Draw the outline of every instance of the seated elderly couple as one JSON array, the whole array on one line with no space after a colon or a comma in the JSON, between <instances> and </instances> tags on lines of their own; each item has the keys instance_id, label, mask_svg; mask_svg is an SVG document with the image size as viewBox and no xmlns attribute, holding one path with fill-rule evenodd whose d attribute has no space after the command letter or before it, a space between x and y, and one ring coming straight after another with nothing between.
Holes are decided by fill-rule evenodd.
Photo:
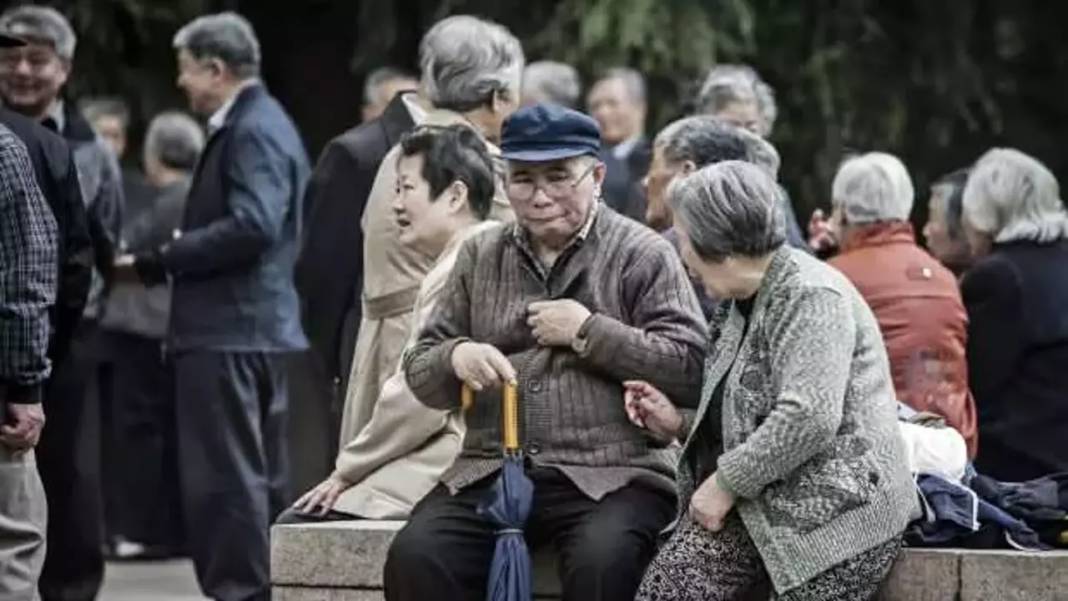
<instances>
[{"instance_id":1,"label":"seated elderly couple","mask_svg":"<svg viewBox=\"0 0 1068 601\"><path fill-rule=\"evenodd\" d=\"M411 345L378 403L403 396L409 415L385 417L398 428L379 436L413 440L410 430L423 428L419 443L366 469L339 473L300 500L287 519L319 513L336 518L396 516L369 502L343 503L346 495L369 496L372 487L398 507L411 504L410 519L393 542L385 567L386 598L395 600L474 599L483 597L495 540L494 528L476 512L500 465L500 387L517 383L528 474L535 486L533 510L525 532L530 545L552 544L557 550L564 600L733 599L770 585L781 599L860 599L872 596L898 554L902 534L916 501L896 427L893 384L877 323L864 301L841 274L801 251L785 248L780 189L766 170L744 161L726 161L694 171L674 184L670 193L680 253L667 239L597 203L606 168L595 158L601 138L593 120L569 109L540 105L519 110L504 123L500 149L507 164L506 192L516 217L516 224L483 225L492 187L488 155L481 143L461 129L418 130L402 143L395 211L405 240L439 256L441 271L419 294L436 306L419 314ZM703 319L683 262L721 304L708 328ZM460 416L462 382L478 391L474 405ZM422 462L419 470L390 469L398 462ZM661 548L659 536L673 523L675 531ZM380 404L365 432L379 420Z\"/></svg>"}]
</instances>

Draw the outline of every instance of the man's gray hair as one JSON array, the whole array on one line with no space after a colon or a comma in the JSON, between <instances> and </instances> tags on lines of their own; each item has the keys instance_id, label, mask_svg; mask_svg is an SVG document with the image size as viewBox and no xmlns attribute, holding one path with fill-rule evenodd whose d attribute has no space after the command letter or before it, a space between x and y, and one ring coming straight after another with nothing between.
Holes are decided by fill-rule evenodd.
<instances>
[{"instance_id":1,"label":"man's gray hair","mask_svg":"<svg viewBox=\"0 0 1068 601\"><path fill-rule=\"evenodd\" d=\"M246 18L234 12L224 12L199 17L182 27L174 36L173 43L174 49L186 49L196 60L219 59L237 78L246 79L259 76L261 57L260 45L252 26Z\"/></svg>"},{"instance_id":2,"label":"man's gray hair","mask_svg":"<svg viewBox=\"0 0 1068 601\"><path fill-rule=\"evenodd\" d=\"M205 144L205 138L202 128L193 118L179 111L169 111L158 114L150 123L145 138L145 155L153 157L165 166L174 169L191 172Z\"/></svg>"},{"instance_id":3,"label":"man's gray hair","mask_svg":"<svg viewBox=\"0 0 1068 601\"><path fill-rule=\"evenodd\" d=\"M523 95L525 99L530 99L538 103L545 102L553 103L570 108L577 108L581 94L581 79L576 69L568 64L552 61L539 61L528 64L523 75Z\"/></svg>"},{"instance_id":4,"label":"man's gray hair","mask_svg":"<svg viewBox=\"0 0 1068 601\"><path fill-rule=\"evenodd\" d=\"M615 67L604 71L597 82L616 80L621 81L629 97L636 103L644 105L647 100L647 90L645 80L641 73L636 70L626 67Z\"/></svg>"},{"instance_id":5,"label":"man's gray hair","mask_svg":"<svg viewBox=\"0 0 1068 601\"><path fill-rule=\"evenodd\" d=\"M67 61L73 61L77 38L68 20L54 8L34 5L24 5L9 9L0 16L0 32L24 39L29 42L46 44L52 47L59 57Z\"/></svg>"},{"instance_id":6,"label":"man's gray hair","mask_svg":"<svg viewBox=\"0 0 1068 601\"><path fill-rule=\"evenodd\" d=\"M864 224L885 221L908 221L912 208L915 194L913 184L905 166L896 156L881 152L871 152L846 160L840 167L832 183L832 205L842 208L848 224Z\"/></svg>"},{"instance_id":7,"label":"man's gray hair","mask_svg":"<svg viewBox=\"0 0 1068 601\"><path fill-rule=\"evenodd\" d=\"M781 157L775 146L764 138L744 128L736 128L738 133L743 139L746 145L749 163L751 162L763 168L777 180L781 163Z\"/></svg>"},{"instance_id":8,"label":"man's gray hair","mask_svg":"<svg viewBox=\"0 0 1068 601\"><path fill-rule=\"evenodd\" d=\"M78 108L83 115L91 124L96 122L100 118L109 116L118 119L122 124L123 129L129 126L130 115L130 111L125 101L117 97L94 97L81 100L78 104Z\"/></svg>"},{"instance_id":9,"label":"man's gray hair","mask_svg":"<svg viewBox=\"0 0 1068 601\"><path fill-rule=\"evenodd\" d=\"M520 41L502 25L467 15L447 17L435 24L424 36L420 45L420 63L422 74L422 86L433 106L460 112L466 112L489 104L496 92L518 100L520 92L519 87L525 60Z\"/></svg>"},{"instance_id":10,"label":"man's gray hair","mask_svg":"<svg viewBox=\"0 0 1068 601\"><path fill-rule=\"evenodd\" d=\"M763 80L751 66L742 64L725 64L712 67L706 76L699 91L697 103L698 111L704 113L718 113L731 103L738 102L754 102L761 117L760 134L765 137L771 134L777 117L777 107L773 88Z\"/></svg>"},{"instance_id":11,"label":"man's gray hair","mask_svg":"<svg viewBox=\"0 0 1068 601\"><path fill-rule=\"evenodd\" d=\"M1023 240L1044 243L1068 238L1068 216L1060 195L1058 181L1046 166L1032 157L1015 149L995 148L984 154L976 164L968 178L963 197L963 210L965 218L974 228L993 236L996 243L1003 243Z\"/></svg>"},{"instance_id":12,"label":"man's gray hair","mask_svg":"<svg viewBox=\"0 0 1068 601\"><path fill-rule=\"evenodd\" d=\"M670 124L660 131L654 141L654 147L659 147L664 158L669 162L675 164L690 161L699 168L715 163L730 160L750 160L748 145L739 128L732 126L710 116L700 115L680 119Z\"/></svg>"},{"instance_id":13,"label":"man's gray hair","mask_svg":"<svg viewBox=\"0 0 1068 601\"><path fill-rule=\"evenodd\" d=\"M730 256L762 257L781 247L785 240L785 222L782 207L782 189L764 169L748 162L731 160L712 164L674 182L668 192L675 207L675 216L683 226L697 255L706 261L719 262Z\"/></svg>"},{"instance_id":14,"label":"man's gray hair","mask_svg":"<svg viewBox=\"0 0 1068 601\"><path fill-rule=\"evenodd\" d=\"M366 78L364 85L364 102L369 105L380 101L375 97L379 87L388 82L396 80L405 80L418 81L418 77L406 71L390 66L385 66L373 70Z\"/></svg>"}]
</instances>

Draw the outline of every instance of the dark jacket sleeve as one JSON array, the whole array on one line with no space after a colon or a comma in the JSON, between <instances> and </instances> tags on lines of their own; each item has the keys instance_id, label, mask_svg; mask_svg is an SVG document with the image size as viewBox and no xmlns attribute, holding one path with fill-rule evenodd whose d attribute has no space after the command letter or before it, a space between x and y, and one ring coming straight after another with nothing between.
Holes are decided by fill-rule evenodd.
<instances>
[{"instance_id":1,"label":"dark jacket sleeve","mask_svg":"<svg viewBox=\"0 0 1068 601\"><path fill-rule=\"evenodd\" d=\"M314 170L307 190L305 202L311 211L303 247L296 266L296 285L301 296L304 327L312 346L322 358L331 378L343 376L339 359L342 332L346 314L351 309L359 310L359 296L362 290L363 237L360 222L374 179L378 164L368 165L354 150L335 139L325 148Z\"/></svg>"},{"instance_id":2,"label":"dark jacket sleeve","mask_svg":"<svg viewBox=\"0 0 1068 601\"><path fill-rule=\"evenodd\" d=\"M631 325L602 314L593 314L579 333L589 341L581 357L620 381L645 380L662 391L680 407L696 407L699 401L707 332L707 328L683 265L667 241L657 238L654 244L648 246L623 277L623 294L630 310Z\"/></svg>"},{"instance_id":3,"label":"dark jacket sleeve","mask_svg":"<svg viewBox=\"0 0 1068 601\"><path fill-rule=\"evenodd\" d=\"M1021 286L1019 275L1012 265L994 256L978 265L963 278L962 295L969 318L967 350L969 381L980 415L995 410L1005 392L1005 387L1015 371L1024 349L1024 317L1022 313Z\"/></svg>"},{"instance_id":4,"label":"dark jacket sleeve","mask_svg":"<svg viewBox=\"0 0 1068 601\"><path fill-rule=\"evenodd\" d=\"M222 273L252 264L280 239L287 214L290 209L293 183L289 161L284 151L268 133L255 127L241 128L234 133L232 159L227 169L228 189L225 215L204 227L183 232L181 237L165 246L161 254L161 259L168 272L194 276Z\"/></svg>"},{"instance_id":5,"label":"dark jacket sleeve","mask_svg":"<svg viewBox=\"0 0 1068 601\"><path fill-rule=\"evenodd\" d=\"M92 280L92 270L97 254L90 231L89 219L78 178L76 165L71 150L65 144L53 151L54 181L52 204L58 226L61 252L58 293L53 315L53 329L49 352L53 363L60 361L66 354L78 323L84 311Z\"/></svg>"}]
</instances>

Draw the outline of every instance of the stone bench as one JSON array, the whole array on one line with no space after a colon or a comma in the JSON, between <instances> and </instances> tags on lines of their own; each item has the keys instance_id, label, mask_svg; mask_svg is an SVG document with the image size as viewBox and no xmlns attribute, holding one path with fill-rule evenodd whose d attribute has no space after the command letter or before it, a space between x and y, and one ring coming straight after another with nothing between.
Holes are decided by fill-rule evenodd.
<instances>
[{"instance_id":1,"label":"stone bench","mask_svg":"<svg viewBox=\"0 0 1068 601\"><path fill-rule=\"evenodd\" d=\"M397 521L354 521L304 525L275 526L272 530L271 553L271 571L274 601L381 601L383 565L390 542L404 523ZM880 596L881 601L1058 601L1068 599L1068 552L1030 553L1002 551L907 549L898 561ZM552 553L536 553L534 590L537 599L557 599L560 593Z\"/></svg>"}]
</instances>

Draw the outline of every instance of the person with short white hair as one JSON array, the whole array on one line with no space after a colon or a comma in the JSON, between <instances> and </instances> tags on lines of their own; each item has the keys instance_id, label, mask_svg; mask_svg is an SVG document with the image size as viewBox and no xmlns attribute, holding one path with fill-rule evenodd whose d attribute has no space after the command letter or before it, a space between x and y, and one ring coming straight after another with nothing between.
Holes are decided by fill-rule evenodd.
<instances>
[{"instance_id":1,"label":"person with short white hair","mask_svg":"<svg viewBox=\"0 0 1068 601\"><path fill-rule=\"evenodd\" d=\"M432 256L402 243L392 206L396 191L396 168L401 149L397 144L384 158L377 172L361 221L364 234L362 316L344 401L338 445L342 448L358 436L367 424L385 382L393 373L410 332L415 304L420 286L433 264ZM491 155L499 154L494 142L500 139L503 121L519 107L522 75L525 59L520 42L509 30L499 24L467 15L456 15L437 22L425 35L420 45L421 87L426 102L414 119L422 125L447 126L460 124L472 127L485 142ZM501 193L495 198L492 213L493 218L511 220L511 209Z\"/></svg>"},{"instance_id":2,"label":"person with short white hair","mask_svg":"<svg viewBox=\"0 0 1068 601\"><path fill-rule=\"evenodd\" d=\"M576 69L570 65L564 63L552 61L538 61L529 64L526 68L523 77L523 106L529 106L542 103L556 104L570 108L577 108L582 89L581 79Z\"/></svg>"},{"instance_id":3,"label":"person with short white hair","mask_svg":"<svg viewBox=\"0 0 1068 601\"><path fill-rule=\"evenodd\" d=\"M723 161L701 169L673 184L671 191L686 266L722 304L713 320L700 405L695 413L684 415L675 408L680 399L648 382L626 382L625 409L634 424L662 438L679 440L683 445L677 471L680 503L674 530L644 574L637 601L725 601L745 598L770 584L775 600L870 599L889 573L901 547L903 531L916 504L915 485L907 469L904 444L898 429L894 392L877 323L865 301L839 272L803 252L786 247L779 198L783 191L764 169L743 161Z\"/></svg>"},{"instance_id":4,"label":"person with short white hair","mask_svg":"<svg viewBox=\"0 0 1068 601\"><path fill-rule=\"evenodd\" d=\"M709 114L738 127L746 129L763 137L771 136L778 113L773 88L762 79L755 69L746 64L723 64L712 67L707 74L698 93L697 106L698 113Z\"/></svg>"},{"instance_id":5,"label":"person with short white hair","mask_svg":"<svg viewBox=\"0 0 1068 601\"><path fill-rule=\"evenodd\" d=\"M980 472L1002 481L1021 481L1068 470L1068 447L1062 442L1068 423L1068 303L1068 217L1056 178L1043 163L1015 149L996 148L985 153L972 169L963 193L963 227L976 261L962 280L962 293L970 318L968 353L970 384L980 410L979 423L983 443L975 465Z\"/></svg>"},{"instance_id":6,"label":"person with short white hair","mask_svg":"<svg viewBox=\"0 0 1068 601\"><path fill-rule=\"evenodd\" d=\"M880 152L870 152L847 160L841 165L832 185L833 223L839 239L838 254L828 261L847 276L871 307L878 321L886 347L898 400L918 411L926 411L940 415L963 436L968 446L969 456L974 457L978 447L976 407L968 386L968 366L965 354L967 339L967 318L955 276L918 244L909 217L913 205L914 187L906 168L896 156Z\"/></svg>"},{"instance_id":7,"label":"person with short white hair","mask_svg":"<svg viewBox=\"0 0 1068 601\"><path fill-rule=\"evenodd\" d=\"M288 502L288 367L291 355L308 347L299 319L299 302L292 278L301 230L302 201L309 168L302 140L292 119L260 80L261 48L251 23L239 14L225 12L199 17L181 28L172 39L178 66L177 84L185 93L192 111L208 120L208 142L193 174L179 231L160 243L121 258L116 270L149 286L172 285L167 346L173 364L180 491L188 545L203 595L224 601L269 599L269 524Z\"/></svg>"}]
</instances>

